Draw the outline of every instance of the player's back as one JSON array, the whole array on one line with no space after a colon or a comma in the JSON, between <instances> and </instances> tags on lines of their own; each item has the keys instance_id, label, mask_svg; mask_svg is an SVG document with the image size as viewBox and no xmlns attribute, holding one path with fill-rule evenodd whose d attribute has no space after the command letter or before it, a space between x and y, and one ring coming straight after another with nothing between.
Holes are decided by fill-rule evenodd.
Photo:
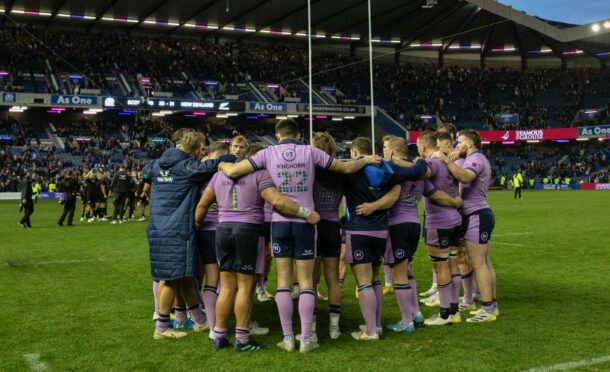
<instances>
[{"instance_id":1,"label":"player's back","mask_svg":"<svg viewBox=\"0 0 610 372\"><path fill-rule=\"evenodd\" d=\"M445 163L435 158L427 158L426 161L431 172L431 176L425 185L424 190L424 196L432 195L436 190L442 191L452 197L456 197L458 189L457 182L451 174ZM426 197L424 201L426 219L425 217L426 226L433 226L437 228L450 227L454 227L461 223L461 216L456 208L448 207L444 207L434 204L429 197Z\"/></svg>"},{"instance_id":2,"label":"player's back","mask_svg":"<svg viewBox=\"0 0 610 372\"><path fill-rule=\"evenodd\" d=\"M298 204L310 210L314 210L313 187L316 165L327 170L333 160L329 155L318 149L305 145L300 145L294 140L284 140L277 145L269 147L258 152L249 159L254 169L266 169L279 192L285 195ZM275 211L271 219L275 222L287 221L303 223L302 219L285 217Z\"/></svg>"},{"instance_id":3,"label":"player's back","mask_svg":"<svg viewBox=\"0 0 610 372\"><path fill-rule=\"evenodd\" d=\"M215 193L218 206L218 217L219 223L228 222L235 222L255 224L262 224L264 221L264 201L261 196L261 192L268 187L274 187L273 183L266 170L259 170L235 180L229 178L221 172L216 173L208 185Z\"/></svg>"},{"instance_id":4,"label":"player's back","mask_svg":"<svg viewBox=\"0 0 610 372\"><path fill-rule=\"evenodd\" d=\"M364 203L370 203L375 201L381 197L391 188L392 184L385 184L380 187L372 187L366 173L366 167L353 174L347 175L345 192L347 211L347 221L345 229L351 231L376 231L387 230L388 220L388 210L378 210L368 216L361 216L356 213L357 206Z\"/></svg>"},{"instance_id":5,"label":"player's back","mask_svg":"<svg viewBox=\"0 0 610 372\"><path fill-rule=\"evenodd\" d=\"M418 180L416 181L406 181L401 184L401 192L398 200L389 212L389 225L395 225L403 223L419 223L418 212L418 204L422 198L424 190L424 180Z\"/></svg>"},{"instance_id":6,"label":"player's back","mask_svg":"<svg viewBox=\"0 0 610 372\"><path fill-rule=\"evenodd\" d=\"M321 219L331 221L338 221L338 217L339 207L344 195L344 190L345 176L341 174L317 168L316 172L313 195L314 199L315 209L319 214Z\"/></svg>"}]
</instances>

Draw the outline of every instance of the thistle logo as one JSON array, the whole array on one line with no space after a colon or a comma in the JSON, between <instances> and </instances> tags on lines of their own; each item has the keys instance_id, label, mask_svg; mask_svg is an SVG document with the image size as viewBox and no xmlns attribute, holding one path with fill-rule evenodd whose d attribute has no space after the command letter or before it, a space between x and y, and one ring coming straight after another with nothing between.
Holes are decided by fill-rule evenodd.
<instances>
[{"instance_id":1,"label":"thistle logo","mask_svg":"<svg viewBox=\"0 0 610 372\"><path fill-rule=\"evenodd\" d=\"M402 259L404 257L405 253L406 252L402 249L398 249L395 253L396 254L394 254L397 259Z\"/></svg>"},{"instance_id":2,"label":"thistle logo","mask_svg":"<svg viewBox=\"0 0 610 372\"><path fill-rule=\"evenodd\" d=\"M159 172L159 176L157 177L157 181L160 183L173 183L173 178L168 170L162 170Z\"/></svg>"},{"instance_id":3,"label":"thistle logo","mask_svg":"<svg viewBox=\"0 0 610 372\"><path fill-rule=\"evenodd\" d=\"M488 241L489 237L488 233L486 232L482 232L480 237L480 241L482 241L484 243Z\"/></svg>"},{"instance_id":4,"label":"thistle logo","mask_svg":"<svg viewBox=\"0 0 610 372\"><path fill-rule=\"evenodd\" d=\"M273 250L275 254L279 254L281 252L281 248L279 244L278 243L274 243L273 246Z\"/></svg>"},{"instance_id":5,"label":"thistle logo","mask_svg":"<svg viewBox=\"0 0 610 372\"><path fill-rule=\"evenodd\" d=\"M445 237L441 239L440 242L441 247L444 247L449 246L449 238Z\"/></svg>"},{"instance_id":6,"label":"thistle logo","mask_svg":"<svg viewBox=\"0 0 610 372\"><path fill-rule=\"evenodd\" d=\"M508 131L506 131L504 135L501 136L501 139L504 141L508 141L508 140L510 136L510 132Z\"/></svg>"},{"instance_id":7,"label":"thistle logo","mask_svg":"<svg viewBox=\"0 0 610 372\"><path fill-rule=\"evenodd\" d=\"M359 250L355 250L357 251L354 251L353 255L356 260L362 260L364 258L364 254L363 251Z\"/></svg>"}]
</instances>

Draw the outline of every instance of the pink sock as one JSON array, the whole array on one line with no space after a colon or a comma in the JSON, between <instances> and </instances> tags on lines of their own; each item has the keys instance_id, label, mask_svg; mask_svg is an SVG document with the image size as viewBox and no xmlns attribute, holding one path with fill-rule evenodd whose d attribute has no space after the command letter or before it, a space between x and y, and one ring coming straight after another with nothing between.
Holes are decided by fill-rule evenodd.
<instances>
[{"instance_id":1,"label":"pink sock","mask_svg":"<svg viewBox=\"0 0 610 372\"><path fill-rule=\"evenodd\" d=\"M413 312L412 315L414 316L416 315L420 312L418 295L417 288L417 284L415 279L411 279L410 278L409 283L411 287L411 307Z\"/></svg>"},{"instance_id":2,"label":"pink sock","mask_svg":"<svg viewBox=\"0 0 610 372\"><path fill-rule=\"evenodd\" d=\"M412 305L412 297L411 293L412 289L408 284L395 284L394 287L395 293L402 317L401 322L404 325L409 325L412 321L413 312Z\"/></svg>"},{"instance_id":3,"label":"pink sock","mask_svg":"<svg viewBox=\"0 0 610 372\"><path fill-rule=\"evenodd\" d=\"M460 274L453 274L451 277L452 281L451 302L451 303L455 304L459 303L459 297L461 285L461 278Z\"/></svg>"},{"instance_id":4,"label":"pink sock","mask_svg":"<svg viewBox=\"0 0 610 372\"><path fill-rule=\"evenodd\" d=\"M314 291L310 289L301 289L299 299L299 313L301 324L301 338L302 340L310 338L311 332L312 323L314 318L314 311L316 296Z\"/></svg>"},{"instance_id":5,"label":"pink sock","mask_svg":"<svg viewBox=\"0 0 610 372\"><path fill-rule=\"evenodd\" d=\"M464 302L468 304L472 304L473 302L473 273L471 270L471 272L467 274L462 276L462 283L464 294Z\"/></svg>"},{"instance_id":6,"label":"pink sock","mask_svg":"<svg viewBox=\"0 0 610 372\"><path fill-rule=\"evenodd\" d=\"M392 283L392 271L390 266L388 265L384 265L384 279L386 284L391 283Z\"/></svg>"},{"instance_id":7,"label":"pink sock","mask_svg":"<svg viewBox=\"0 0 610 372\"><path fill-rule=\"evenodd\" d=\"M207 318L209 326L213 329L215 325L215 309L218 296L216 292L217 288L212 286L205 286L203 294L203 301L205 305L206 313Z\"/></svg>"},{"instance_id":8,"label":"pink sock","mask_svg":"<svg viewBox=\"0 0 610 372\"><path fill-rule=\"evenodd\" d=\"M443 308L450 308L451 299L452 283L450 280L448 283L442 284L438 284L439 297L440 307Z\"/></svg>"},{"instance_id":9,"label":"pink sock","mask_svg":"<svg viewBox=\"0 0 610 372\"><path fill-rule=\"evenodd\" d=\"M286 288L278 288L276 292L275 300L277 304L279 314L283 333L284 336L289 336L293 335L292 325L293 305L293 301L291 296L290 289Z\"/></svg>"},{"instance_id":10,"label":"pink sock","mask_svg":"<svg viewBox=\"0 0 610 372\"><path fill-rule=\"evenodd\" d=\"M377 327L381 327L381 316L383 300L383 292L381 282L377 281L372 283L376 297L377 302L376 311L376 325Z\"/></svg>"},{"instance_id":11,"label":"pink sock","mask_svg":"<svg viewBox=\"0 0 610 372\"><path fill-rule=\"evenodd\" d=\"M360 286L359 285L358 290L359 297L358 295L359 304L365 321L367 335L372 335L377 333L377 319L376 315L377 303L377 298L374 290L371 284Z\"/></svg>"},{"instance_id":12,"label":"pink sock","mask_svg":"<svg viewBox=\"0 0 610 372\"><path fill-rule=\"evenodd\" d=\"M175 321L178 323L183 323L187 320L187 316L186 307L184 306L176 306L174 307L175 313Z\"/></svg>"}]
</instances>

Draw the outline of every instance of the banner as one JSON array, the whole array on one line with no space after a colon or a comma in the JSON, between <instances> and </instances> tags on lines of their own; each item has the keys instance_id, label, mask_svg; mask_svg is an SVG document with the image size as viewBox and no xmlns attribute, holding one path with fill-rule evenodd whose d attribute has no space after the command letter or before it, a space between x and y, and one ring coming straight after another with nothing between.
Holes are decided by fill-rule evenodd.
<instances>
[{"instance_id":1,"label":"banner","mask_svg":"<svg viewBox=\"0 0 610 372\"><path fill-rule=\"evenodd\" d=\"M366 106L354 106L332 105L319 105L313 104L313 112L334 113L341 113L348 114L346 113L361 114L366 114ZM297 112L309 112L309 104L299 103L301 104L297 104Z\"/></svg>"},{"instance_id":2,"label":"banner","mask_svg":"<svg viewBox=\"0 0 610 372\"><path fill-rule=\"evenodd\" d=\"M584 183L580 185L581 189L588 190L610 190L610 183Z\"/></svg>"},{"instance_id":3,"label":"banner","mask_svg":"<svg viewBox=\"0 0 610 372\"><path fill-rule=\"evenodd\" d=\"M195 110L219 112L244 112L246 107L245 102L235 101L201 101L183 100L156 98L120 98L106 97L103 102L105 107L110 108L140 108L170 110Z\"/></svg>"},{"instance_id":4,"label":"banner","mask_svg":"<svg viewBox=\"0 0 610 372\"><path fill-rule=\"evenodd\" d=\"M65 105L88 106L96 106L98 102L97 96L84 96L62 95L51 95L51 104L56 105Z\"/></svg>"},{"instance_id":5,"label":"banner","mask_svg":"<svg viewBox=\"0 0 610 372\"><path fill-rule=\"evenodd\" d=\"M578 127L578 137L591 138L606 137L610 137L610 124L606 124L608 125L604 125L585 127Z\"/></svg>"},{"instance_id":6,"label":"banner","mask_svg":"<svg viewBox=\"0 0 610 372\"><path fill-rule=\"evenodd\" d=\"M552 129L511 130L493 131L479 131L482 141L487 142L508 142L534 140L548 140L571 139L576 139L578 136L578 128L554 128ZM422 131L409 131L409 135L408 139L412 143L416 141Z\"/></svg>"},{"instance_id":7,"label":"banner","mask_svg":"<svg viewBox=\"0 0 610 372\"><path fill-rule=\"evenodd\" d=\"M284 103L275 103L267 102L269 103L261 102L249 102L248 105L249 111L263 112L267 112L271 113L276 112L284 112L288 111L288 105Z\"/></svg>"}]
</instances>

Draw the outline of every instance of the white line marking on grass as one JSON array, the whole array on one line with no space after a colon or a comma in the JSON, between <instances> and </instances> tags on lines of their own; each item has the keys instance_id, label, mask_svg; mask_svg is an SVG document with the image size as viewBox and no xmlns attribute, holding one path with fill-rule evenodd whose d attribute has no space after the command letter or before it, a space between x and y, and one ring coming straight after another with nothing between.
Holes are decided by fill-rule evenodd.
<instances>
[{"instance_id":1,"label":"white line marking on grass","mask_svg":"<svg viewBox=\"0 0 610 372\"><path fill-rule=\"evenodd\" d=\"M515 246L522 247L526 245L510 243L505 243L492 241L491 244L494 245L502 245Z\"/></svg>"},{"instance_id":2,"label":"white line marking on grass","mask_svg":"<svg viewBox=\"0 0 610 372\"><path fill-rule=\"evenodd\" d=\"M17 261L7 262L4 263L4 266L14 267L23 266L36 266L43 265L66 264L78 263L99 262L103 262L103 259L86 259L84 260L60 260L32 262L21 262Z\"/></svg>"},{"instance_id":3,"label":"white line marking on grass","mask_svg":"<svg viewBox=\"0 0 610 372\"><path fill-rule=\"evenodd\" d=\"M575 369L575 368L591 366L592 365L610 362L610 355L602 356L603 357L592 358L574 362L563 363L550 366L531 369L525 372L538 372L555 371Z\"/></svg>"},{"instance_id":4,"label":"white line marking on grass","mask_svg":"<svg viewBox=\"0 0 610 372\"><path fill-rule=\"evenodd\" d=\"M34 371L38 372L47 371L48 369L47 365L44 362L40 361L40 355L38 354L24 354L23 356L28 363L31 370Z\"/></svg>"},{"instance_id":5,"label":"white line marking on grass","mask_svg":"<svg viewBox=\"0 0 610 372\"><path fill-rule=\"evenodd\" d=\"M534 233L532 232L522 232L520 233L515 233L497 234L493 234L494 237L503 236L507 236L524 235L531 235Z\"/></svg>"}]
</instances>

